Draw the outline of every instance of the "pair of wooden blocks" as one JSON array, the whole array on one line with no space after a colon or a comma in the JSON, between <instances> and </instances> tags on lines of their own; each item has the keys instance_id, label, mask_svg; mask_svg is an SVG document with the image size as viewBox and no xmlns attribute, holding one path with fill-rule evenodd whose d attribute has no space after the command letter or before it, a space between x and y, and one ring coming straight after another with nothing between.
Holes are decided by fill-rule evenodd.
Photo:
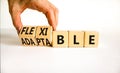
<instances>
[{"instance_id":1,"label":"pair of wooden blocks","mask_svg":"<svg viewBox=\"0 0 120 73\"><path fill-rule=\"evenodd\" d=\"M28 45L26 46L30 45L35 46L33 45L42 46L46 46L61 47L97 47L98 45L98 32L92 31L84 31L86 32L82 31L52 31L52 27L50 26L39 26L35 27L31 26L26 26L22 28L19 34L19 36L23 45Z\"/></svg>"}]
</instances>

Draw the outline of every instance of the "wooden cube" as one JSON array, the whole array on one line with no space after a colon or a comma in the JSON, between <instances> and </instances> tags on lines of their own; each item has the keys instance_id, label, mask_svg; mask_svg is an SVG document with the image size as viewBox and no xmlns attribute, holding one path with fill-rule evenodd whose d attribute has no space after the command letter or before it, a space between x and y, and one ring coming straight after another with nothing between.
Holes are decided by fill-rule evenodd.
<instances>
[{"instance_id":1,"label":"wooden cube","mask_svg":"<svg viewBox=\"0 0 120 73\"><path fill-rule=\"evenodd\" d=\"M70 47L83 47L84 39L84 32L80 31L69 31L68 36L69 34L69 44L68 42L69 46Z\"/></svg>"},{"instance_id":2,"label":"wooden cube","mask_svg":"<svg viewBox=\"0 0 120 73\"><path fill-rule=\"evenodd\" d=\"M52 46L52 27L50 26L37 26L36 31L36 40L38 45L41 46Z\"/></svg>"},{"instance_id":3,"label":"wooden cube","mask_svg":"<svg viewBox=\"0 0 120 73\"><path fill-rule=\"evenodd\" d=\"M52 41L53 39L52 43L53 47L68 47L68 31L53 31L53 36Z\"/></svg>"},{"instance_id":4,"label":"wooden cube","mask_svg":"<svg viewBox=\"0 0 120 73\"><path fill-rule=\"evenodd\" d=\"M84 47L97 47L98 45L98 40L99 36L98 32L92 31L87 31L86 30L85 35Z\"/></svg>"},{"instance_id":5,"label":"wooden cube","mask_svg":"<svg viewBox=\"0 0 120 73\"><path fill-rule=\"evenodd\" d=\"M22 28L19 34L20 39L22 43L22 45L33 45L31 46L38 44L36 42L35 35L36 27L29 26L26 26L22 27Z\"/></svg>"}]
</instances>

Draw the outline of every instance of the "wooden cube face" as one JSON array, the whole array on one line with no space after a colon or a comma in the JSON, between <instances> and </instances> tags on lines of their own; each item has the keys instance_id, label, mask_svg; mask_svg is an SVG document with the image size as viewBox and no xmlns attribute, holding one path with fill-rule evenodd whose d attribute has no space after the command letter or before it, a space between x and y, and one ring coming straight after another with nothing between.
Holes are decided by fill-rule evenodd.
<instances>
[{"instance_id":1,"label":"wooden cube face","mask_svg":"<svg viewBox=\"0 0 120 73\"><path fill-rule=\"evenodd\" d=\"M21 37L20 39L22 43L22 45L30 46L34 46L38 44L37 43L35 37Z\"/></svg>"},{"instance_id":2,"label":"wooden cube face","mask_svg":"<svg viewBox=\"0 0 120 73\"><path fill-rule=\"evenodd\" d=\"M69 34L69 47L83 47L84 39L84 32L80 31L69 31L68 36Z\"/></svg>"},{"instance_id":3,"label":"wooden cube face","mask_svg":"<svg viewBox=\"0 0 120 73\"><path fill-rule=\"evenodd\" d=\"M51 46L52 42L52 27L50 26L38 26L36 30L36 40L39 46Z\"/></svg>"},{"instance_id":4,"label":"wooden cube face","mask_svg":"<svg viewBox=\"0 0 120 73\"><path fill-rule=\"evenodd\" d=\"M98 45L98 37L99 39L98 34L99 36L98 32L88 31L87 32L86 30L85 35L84 47L97 47Z\"/></svg>"},{"instance_id":5,"label":"wooden cube face","mask_svg":"<svg viewBox=\"0 0 120 73\"><path fill-rule=\"evenodd\" d=\"M22 28L19 34L20 39L22 43L22 45L36 45L37 43L36 42L35 35L36 27L28 26L26 26Z\"/></svg>"},{"instance_id":6,"label":"wooden cube face","mask_svg":"<svg viewBox=\"0 0 120 73\"><path fill-rule=\"evenodd\" d=\"M68 47L68 32L66 31L53 31L53 36L52 41L53 39L52 43L53 47Z\"/></svg>"}]
</instances>

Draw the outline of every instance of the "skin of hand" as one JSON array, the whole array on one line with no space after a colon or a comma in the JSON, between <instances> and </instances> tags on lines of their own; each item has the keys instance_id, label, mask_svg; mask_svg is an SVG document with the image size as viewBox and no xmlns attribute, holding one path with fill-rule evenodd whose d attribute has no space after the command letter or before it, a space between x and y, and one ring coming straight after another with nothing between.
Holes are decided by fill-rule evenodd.
<instances>
[{"instance_id":1,"label":"skin of hand","mask_svg":"<svg viewBox=\"0 0 120 73\"><path fill-rule=\"evenodd\" d=\"M49 25L53 27L53 30L56 30L56 28L58 21L58 9L52 4L47 0L8 0L9 10L10 15L11 13L11 19L12 17L13 24L17 31L19 33L23 25L22 24L20 16L23 11L27 8L34 9L34 10L38 10L39 12L43 12L45 15L48 21Z\"/></svg>"}]
</instances>

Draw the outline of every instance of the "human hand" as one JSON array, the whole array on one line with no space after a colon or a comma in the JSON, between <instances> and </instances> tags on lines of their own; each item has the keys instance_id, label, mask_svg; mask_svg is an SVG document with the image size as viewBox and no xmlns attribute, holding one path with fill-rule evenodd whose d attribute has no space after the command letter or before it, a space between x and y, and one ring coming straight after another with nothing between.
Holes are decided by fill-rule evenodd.
<instances>
[{"instance_id":1,"label":"human hand","mask_svg":"<svg viewBox=\"0 0 120 73\"><path fill-rule=\"evenodd\" d=\"M9 12L10 12L14 27L15 27L18 33L19 33L23 25L22 24L20 16L23 11L27 8L34 9L44 13L47 18L48 22L50 25L51 26L53 27L53 30L56 30L56 28L58 21L58 9L52 4L47 0L8 0L9 8Z\"/></svg>"}]
</instances>

